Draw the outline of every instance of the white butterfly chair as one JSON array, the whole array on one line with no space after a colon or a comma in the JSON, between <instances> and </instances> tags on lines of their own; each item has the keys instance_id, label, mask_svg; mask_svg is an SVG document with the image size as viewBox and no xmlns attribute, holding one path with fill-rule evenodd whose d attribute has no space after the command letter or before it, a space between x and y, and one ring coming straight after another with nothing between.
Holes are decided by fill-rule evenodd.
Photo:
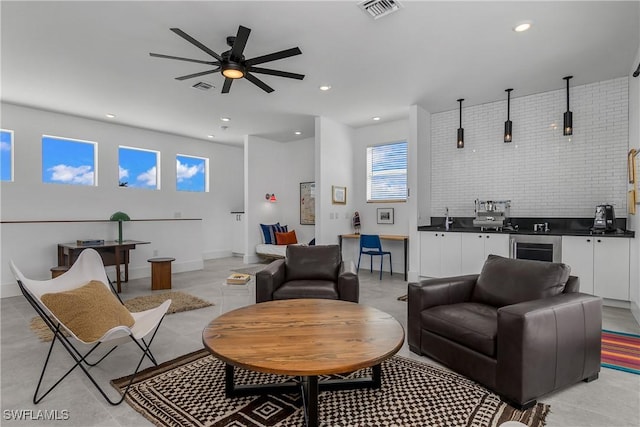
<instances>
[{"instance_id":1,"label":"white butterfly chair","mask_svg":"<svg viewBox=\"0 0 640 427\"><path fill-rule=\"evenodd\" d=\"M157 363L149 348L162 321L171 303L171 299L166 301L156 308L137 313L130 313L135 322L130 328L126 326L117 326L109 330L100 338L91 342L85 342L79 338L68 328L46 307L41 298L43 294L69 291L83 286L93 279L101 282L120 299L107 276L101 257L95 250L88 248L83 250L75 262L67 272L53 279L41 281L29 279L24 276L12 261L10 261L11 269L23 294L54 334L33 398L33 402L37 404L77 367L80 367L108 402L113 405L117 405L122 402L140 368L145 356L157 367ZM89 372L86 366L95 366L110 354L120 344L130 339L142 350L142 355L127 387L119 400L113 401L108 397ZM58 381L39 397L38 393L56 340L59 340L76 362ZM87 357L103 343L114 346L107 353L94 363L87 362ZM73 341L93 346L84 355L74 346ZM144 338L151 334L150 338L147 343ZM66 336L64 332L68 334L72 339Z\"/></svg>"}]
</instances>

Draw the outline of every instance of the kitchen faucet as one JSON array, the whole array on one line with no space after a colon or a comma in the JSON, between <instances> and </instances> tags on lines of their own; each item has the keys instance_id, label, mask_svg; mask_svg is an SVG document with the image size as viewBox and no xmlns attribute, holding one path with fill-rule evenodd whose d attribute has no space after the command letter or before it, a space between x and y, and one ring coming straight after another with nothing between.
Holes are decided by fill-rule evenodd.
<instances>
[{"instance_id":1,"label":"kitchen faucet","mask_svg":"<svg viewBox=\"0 0 640 427\"><path fill-rule=\"evenodd\" d=\"M446 207L445 228L445 230L449 231L450 225L452 225L454 221L454 219L449 217L449 211L448 207Z\"/></svg>"}]
</instances>

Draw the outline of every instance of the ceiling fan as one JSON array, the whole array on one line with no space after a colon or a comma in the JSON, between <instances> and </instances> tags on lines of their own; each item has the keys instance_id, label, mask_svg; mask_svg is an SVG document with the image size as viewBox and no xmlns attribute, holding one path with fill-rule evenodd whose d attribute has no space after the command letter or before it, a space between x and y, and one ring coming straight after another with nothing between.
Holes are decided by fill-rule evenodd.
<instances>
[{"instance_id":1,"label":"ceiling fan","mask_svg":"<svg viewBox=\"0 0 640 427\"><path fill-rule=\"evenodd\" d=\"M305 75L271 69L256 67L256 65L301 54L301 50L297 47L288 49L249 59L245 59L243 54L251 29L239 25L237 36L230 36L225 40L230 49L219 55L183 31L177 28L171 28L172 31L214 58L216 61L208 61L151 53L150 56L205 64L218 68L175 78L179 81L210 74L221 72L225 79L221 93L229 93L232 82L236 79L245 78L268 93L274 92L274 90L252 73L271 75L302 80Z\"/></svg>"}]
</instances>

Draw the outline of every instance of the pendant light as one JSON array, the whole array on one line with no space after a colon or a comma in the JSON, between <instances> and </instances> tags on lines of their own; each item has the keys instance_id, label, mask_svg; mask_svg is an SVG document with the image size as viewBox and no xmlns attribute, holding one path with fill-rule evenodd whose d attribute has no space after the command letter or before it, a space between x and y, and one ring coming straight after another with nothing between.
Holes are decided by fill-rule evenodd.
<instances>
[{"instance_id":1,"label":"pendant light","mask_svg":"<svg viewBox=\"0 0 640 427\"><path fill-rule=\"evenodd\" d=\"M504 90L506 91L508 95L507 110L507 121L505 121L504 134L504 143L508 143L512 142L512 122L510 119L510 94L513 90L512 88Z\"/></svg>"},{"instance_id":2,"label":"pendant light","mask_svg":"<svg viewBox=\"0 0 640 427\"><path fill-rule=\"evenodd\" d=\"M564 120L563 135L568 136L572 135L573 128L572 121L572 113L569 109L569 80L574 76L567 76L563 78L567 82L566 87L567 110L564 114Z\"/></svg>"},{"instance_id":3,"label":"pendant light","mask_svg":"<svg viewBox=\"0 0 640 427\"><path fill-rule=\"evenodd\" d=\"M464 99L458 99L457 102L459 102L460 106L460 110L459 115L460 119L459 124L460 122L459 127L457 130L457 148L460 149L464 148L464 130L462 127L462 101L464 101Z\"/></svg>"}]
</instances>

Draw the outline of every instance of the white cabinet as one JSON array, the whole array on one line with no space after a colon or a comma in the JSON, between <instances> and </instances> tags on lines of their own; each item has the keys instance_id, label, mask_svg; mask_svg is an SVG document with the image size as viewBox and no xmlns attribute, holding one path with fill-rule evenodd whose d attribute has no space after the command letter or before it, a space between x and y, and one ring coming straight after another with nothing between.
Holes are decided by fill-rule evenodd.
<instances>
[{"instance_id":1,"label":"white cabinet","mask_svg":"<svg viewBox=\"0 0 640 427\"><path fill-rule=\"evenodd\" d=\"M461 247L461 233L449 232L420 232L420 239L421 250L420 255L420 275L426 277L445 277L460 275Z\"/></svg>"},{"instance_id":2,"label":"white cabinet","mask_svg":"<svg viewBox=\"0 0 640 427\"><path fill-rule=\"evenodd\" d=\"M629 259L630 241L626 238L620 238L596 236L562 236L562 261L571 267L571 274L580 278L580 291L612 299L628 301L630 297L629 290Z\"/></svg>"},{"instance_id":3,"label":"white cabinet","mask_svg":"<svg viewBox=\"0 0 640 427\"><path fill-rule=\"evenodd\" d=\"M509 258L509 234L487 233L461 233L461 274L479 274L488 255L493 254Z\"/></svg>"},{"instance_id":4,"label":"white cabinet","mask_svg":"<svg viewBox=\"0 0 640 427\"><path fill-rule=\"evenodd\" d=\"M245 254L244 243L244 233L245 235L244 226L244 213L232 212L232 252L235 254Z\"/></svg>"}]
</instances>

